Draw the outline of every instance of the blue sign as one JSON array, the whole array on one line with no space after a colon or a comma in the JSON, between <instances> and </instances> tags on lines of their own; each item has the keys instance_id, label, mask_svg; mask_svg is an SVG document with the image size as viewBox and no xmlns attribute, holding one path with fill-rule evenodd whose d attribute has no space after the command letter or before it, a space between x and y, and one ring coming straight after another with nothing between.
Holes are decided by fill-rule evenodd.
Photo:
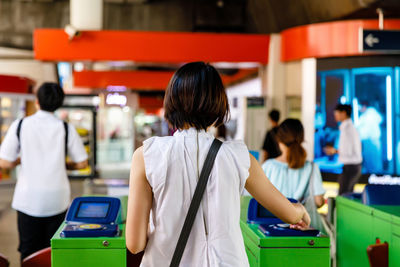
<instances>
[{"instance_id":1,"label":"blue sign","mask_svg":"<svg viewBox=\"0 0 400 267\"><path fill-rule=\"evenodd\" d=\"M374 30L362 29L360 36L360 52L368 52L368 51L372 52L376 51L377 52L389 52L387 53L400 52L400 31L390 30Z\"/></svg>"}]
</instances>

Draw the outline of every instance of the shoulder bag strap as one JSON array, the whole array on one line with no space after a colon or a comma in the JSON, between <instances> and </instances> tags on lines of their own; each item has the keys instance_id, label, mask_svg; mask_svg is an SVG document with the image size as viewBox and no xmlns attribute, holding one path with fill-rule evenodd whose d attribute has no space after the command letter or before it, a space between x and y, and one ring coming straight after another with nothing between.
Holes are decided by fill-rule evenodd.
<instances>
[{"instance_id":1,"label":"shoulder bag strap","mask_svg":"<svg viewBox=\"0 0 400 267\"><path fill-rule=\"evenodd\" d=\"M313 184L314 165L314 164L315 163L311 162L311 169L310 173L308 177L309 177L307 184L307 185L304 190L303 195L303 196L299 201L304 204L308 197L312 196L314 195ZM306 197L307 192L308 192L308 196Z\"/></svg>"},{"instance_id":2,"label":"shoulder bag strap","mask_svg":"<svg viewBox=\"0 0 400 267\"><path fill-rule=\"evenodd\" d=\"M20 135L22 123L24 119L23 117L18 123L16 133L17 138L18 142L18 148L20 151L21 146L20 139Z\"/></svg>"},{"instance_id":3,"label":"shoulder bag strap","mask_svg":"<svg viewBox=\"0 0 400 267\"><path fill-rule=\"evenodd\" d=\"M309 181L309 197L314 197L314 192L313 183L314 177L313 179L314 169L314 164L315 163L311 162L311 171Z\"/></svg>"},{"instance_id":4,"label":"shoulder bag strap","mask_svg":"<svg viewBox=\"0 0 400 267\"><path fill-rule=\"evenodd\" d=\"M191 203L180 234L177 245L170 264L170 267L178 267L180 263L183 253L191 231L199 206L207 184L210 173L214 164L215 159L218 152L222 144L222 142L217 139L214 139L203 166L200 177L195 190Z\"/></svg>"},{"instance_id":5,"label":"shoulder bag strap","mask_svg":"<svg viewBox=\"0 0 400 267\"><path fill-rule=\"evenodd\" d=\"M65 157L67 157L68 153L68 134L69 132L68 127L68 123L64 121L63 122L63 123L65 131Z\"/></svg>"},{"instance_id":6,"label":"shoulder bag strap","mask_svg":"<svg viewBox=\"0 0 400 267\"><path fill-rule=\"evenodd\" d=\"M20 135L22 123L24 119L23 117L18 123L16 133L19 144L20 142Z\"/></svg>"}]
</instances>

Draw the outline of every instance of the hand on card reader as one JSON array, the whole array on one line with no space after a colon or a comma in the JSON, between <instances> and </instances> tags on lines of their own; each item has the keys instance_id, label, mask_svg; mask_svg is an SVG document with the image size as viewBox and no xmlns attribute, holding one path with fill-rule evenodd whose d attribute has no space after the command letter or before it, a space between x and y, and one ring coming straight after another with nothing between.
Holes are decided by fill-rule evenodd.
<instances>
[{"instance_id":1,"label":"hand on card reader","mask_svg":"<svg viewBox=\"0 0 400 267\"><path fill-rule=\"evenodd\" d=\"M295 229L291 229L289 224L286 224L261 205L253 198L250 201L248 209L248 218L247 222L250 224L259 224L258 228L264 235L269 236L319 236L320 234L319 230L314 229L300 230ZM289 201L293 203L297 203L297 200L288 198Z\"/></svg>"},{"instance_id":2,"label":"hand on card reader","mask_svg":"<svg viewBox=\"0 0 400 267\"><path fill-rule=\"evenodd\" d=\"M60 235L63 237L113 237L119 235L119 229L117 221L121 208L121 204L120 199L112 197L79 197L74 199L67 213L66 220L66 224Z\"/></svg>"}]
</instances>

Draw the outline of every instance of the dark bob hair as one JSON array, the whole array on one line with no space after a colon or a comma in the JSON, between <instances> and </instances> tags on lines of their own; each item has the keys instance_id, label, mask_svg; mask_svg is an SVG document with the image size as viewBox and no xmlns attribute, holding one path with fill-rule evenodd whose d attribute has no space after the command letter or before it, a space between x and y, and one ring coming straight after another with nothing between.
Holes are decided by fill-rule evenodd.
<instances>
[{"instance_id":1,"label":"dark bob hair","mask_svg":"<svg viewBox=\"0 0 400 267\"><path fill-rule=\"evenodd\" d=\"M352 106L347 104L338 104L335 108L336 111L345 112L347 116L347 117L351 117L352 110Z\"/></svg>"},{"instance_id":2,"label":"dark bob hair","mask_svg":"<svg viewBox=\"0 0 400 267\"><path fill-rule=\"evenodd\" d=\"M53 83L47 82L41 85L37 92L37 97L39 104L41 110L52 112L62 106L65 95L63 90L57 83Z\"/></svg>"},{"instance_id":3,"label":"dark bob hair","mask_svg":"<svg viewBox=\"0 0 400 267\"><path fill-rule=\"evenodd\" d=\"M177 70L171 79L167 88L164 100L165 117L172 127L178 129L183 129L189 127L193 127L198 130L205 129L214 124L217 127L226 121L229 115L229 105L222 81L216 69L212 66L203 62L194 62L186 64Z\"/></svg>"}]
</instances>

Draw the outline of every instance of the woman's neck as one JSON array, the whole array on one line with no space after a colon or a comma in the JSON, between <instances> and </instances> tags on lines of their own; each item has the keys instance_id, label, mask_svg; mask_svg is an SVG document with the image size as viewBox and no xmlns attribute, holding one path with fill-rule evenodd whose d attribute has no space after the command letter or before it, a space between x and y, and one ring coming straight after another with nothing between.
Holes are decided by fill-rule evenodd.
<instances>
[{"instance_id":1,"label":"woman's neck","mask_svg":"<svg viewBox=\"0 0 400 267\"><path fill-rule=\"evenodd\" d=\"M275 160L285 163L287 163L287 148L281 145L280 144L281 155L276 158L275 159Z\"/></svg>"}]
</instances>

